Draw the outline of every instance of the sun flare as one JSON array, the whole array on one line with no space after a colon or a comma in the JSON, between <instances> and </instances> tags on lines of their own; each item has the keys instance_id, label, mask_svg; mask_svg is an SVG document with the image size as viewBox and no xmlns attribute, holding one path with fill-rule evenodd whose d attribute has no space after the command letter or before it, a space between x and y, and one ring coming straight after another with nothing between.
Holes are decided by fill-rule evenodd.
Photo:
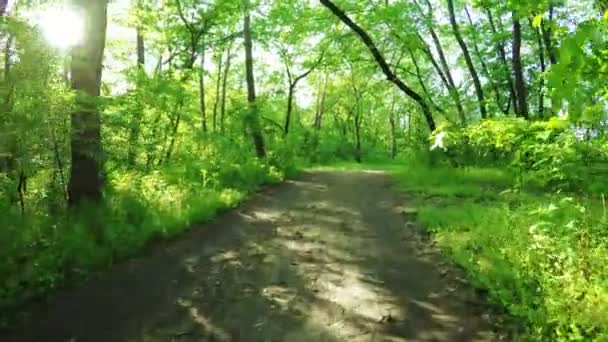
<instances>
[{"instance_id":1,"label":"sun flare","mask_svg":"<svg viewBox=\"0 0 608 342\"><path fill-rule=\"evenodd\" d=\"M67 7L50 7L35 12L32 17L34 22L40 29L45 38L50 45L65 51L82 41L84 25L83 16L78 14L77 10Z\"/></svg>"}]
</instances>

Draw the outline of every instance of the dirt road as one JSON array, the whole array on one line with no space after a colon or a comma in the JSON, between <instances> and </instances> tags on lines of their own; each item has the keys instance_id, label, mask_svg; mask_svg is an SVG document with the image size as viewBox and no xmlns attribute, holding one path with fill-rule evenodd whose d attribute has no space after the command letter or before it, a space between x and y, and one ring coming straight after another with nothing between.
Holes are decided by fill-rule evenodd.
<instances>
[{"instance_id":1,"label":"dirt road","mask_svg":"<svg viewBox=\"0 0 608 342\"><path fill-rule=\"evenodd\" d=\"M0 341L88 342L133 341L255 341L349 341L496 341L483 305L479 305L472 290L454 280L459 273L446 266L438 252L417 233L403 209L407 204L404 198L391 189L391 178L386 174L375 172L308 172L300 179L263 191L243 206L218 218L216 222L195 228L176 241L157 246L150 254L115 267L111 271L91 279L79 289L61 292L49 303L38 307L27 325L10 336L0 336Z\"/></svg>"}]
</instances>

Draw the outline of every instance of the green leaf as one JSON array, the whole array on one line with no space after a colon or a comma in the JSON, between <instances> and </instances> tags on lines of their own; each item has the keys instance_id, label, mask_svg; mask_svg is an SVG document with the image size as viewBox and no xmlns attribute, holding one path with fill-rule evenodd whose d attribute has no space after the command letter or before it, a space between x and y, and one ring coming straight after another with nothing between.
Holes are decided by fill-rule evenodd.
<instances>
[{"instance_id":1,"label":"green leaf","mask_svg":"<svg viewBox=\"0 0 608 342\"><path fill-rule=\"evenodd\" d=\"M543 14L538 14L540 15L535 16L533 20L533 26L536 28L540 28L543 20Z\"/></svg>"}]
</instances>

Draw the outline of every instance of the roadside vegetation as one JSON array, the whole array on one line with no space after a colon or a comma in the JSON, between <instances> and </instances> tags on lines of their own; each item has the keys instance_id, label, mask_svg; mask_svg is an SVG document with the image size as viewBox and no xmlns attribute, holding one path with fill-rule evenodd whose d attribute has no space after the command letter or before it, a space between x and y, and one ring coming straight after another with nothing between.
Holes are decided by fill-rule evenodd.
<instances>
[{"instance_id":1,"label":"roadside vegetation","mask_svg":"<svg viewBox=\"0 0 608 342\"><path fill-rule=\"evenodd\" d=\"M466 271L470 281L518 324L517 338L532 340L608 340L608 140L607 131L608 57L606 1L328 1L170 0L104 1L0 1L0 195L0 326L8 328L21 308L123 260L142 253L151 242L175 237L189 229L200 229L222 211L235 207L262 186L294 177L306 167L379 168L395 174L398 189L408 194L418 211L418 219L445 253ZM60 5L75 18L87 18L83 23L57 20Z\"/></svg>"}]
</instances>

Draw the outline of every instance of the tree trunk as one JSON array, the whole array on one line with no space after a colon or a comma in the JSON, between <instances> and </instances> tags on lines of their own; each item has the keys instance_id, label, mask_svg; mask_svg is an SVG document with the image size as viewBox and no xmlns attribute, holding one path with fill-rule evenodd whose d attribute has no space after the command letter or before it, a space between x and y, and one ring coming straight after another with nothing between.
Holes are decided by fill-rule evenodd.
<instances>
[{"instance_id":1,"label":"tree trunk","mask_svg":"<svg viewBox=\"0 0 608 342\"><path fill-rule=\"evenodd\" d=\"M390 131L391 137L391 159L395 159L397 155L398 150L396 132L397 131L396 127L395 108L395 104L396 102L394 97L393 97L391 105L391 107L389 115Z\"/></svg>"},{"instance_id":2,"label":"tree trunk","mask_svg":"<svg viewBox=\"0 0 608 342\"><path fill-rule=\"evenodd\" d=\"M461 124L464 126L467 122L459 91L454 81L441 43L439 37L431 23L430 22L427 26L432 39L443 69L443 74L446 78L448 91L456 106ZM426 15L423 10L418 3L419 2L414 1L420 13L430 21L433 21L433 8L429 0L425 0L429 12ZM430 58L434 59L431 52L429 54ZM422 37L421 41L425 41Z\"/></svg>"},{"instance_id":3,"label":"tree trunk","mask_svg":"<svg viewBox=\"0 0 608 342\"><path fill-rule=\"evenodd\" d=\"M216 93L213 110L213 131L216 132L217 130L217 121L218 107L220 100L221 82L222 78L223 62L223 50L218 54L217 67Z\"/></svg>"},{"instance_id":4,"label":"tree trunk","mask_svg":"<svg viewBox=\"0 0 608 342\"><path fill-rule=\"evenodd\" d=\"M289 84L287 109L284 128L284 136L288 135L290 125L291 117L293 110L293 102L295 95L295 91L298 83L312 73L317 66L322 62L323 56L321 53L321 55L314 65L310 67L307 71L298 76L294 79L290 70L289 65L289 61L285 59L285 65Z\"/></svg>"},{"instance_id":5,"label":"tree trunk","mask_svg":"<svg viewBox=\"0 0 608 342\"><path fill-rule=\"evenodd\" d=\"M144 105L140 103L137 110L133 114L133 120L131 124L129 138L129 144L127 162L129 166L134 166L136 158L139 137L141 125L141 119L143 115ZM136 39L137 61L137 65L140 73L145 73L145 43L141 27L139 25L136 29ZM142 10L142 0L138 0L138 10ZM141 97L142 96L137 96L137 101L140 102L142 101ZM139 95L140 90L138 89L137 91Z\"/></svg>"},{"instance_id":6,"label":"tree trunk","mask_svg":"<svg viewBox=\"0 0 608 342\"><path fill-rule=\"evenodd\" d=\"M338 7L330 0L320 0L321 4L327 8L338 18L354 32L356 33L372 54L374 58L388 80L394 84L407 96L414 100L420 106L425 118L427 125L431 132L436 129L436 124L432 115L432 113L426 101L416 92L395 75L378 49L369 35L359 26L350 19L343 10Z\"/></svg>"},{"instance_id":7,"label":"tree trunk","mask_svg":"<svg viewBox=\"0 0 608 342\"><path fill-rule=\"evenodd\" d=\"M258 116L258 110L256 100L255 83L253 69L253 53L251 27L251 20L250 15L249 0L241 0L244 8L244 37L245 55L246 77L248 96L249 111L248 116L248 123L256 152L257 158L262 159L266 157L264 138L262 134Z\"/></svg>"},{"instance_id":8,"label":"tree trunk","mask_svg":"<svg viewBox=\"0 0 608 342\"><path fill-rule=\"evenodd\" d=\"M438 112L445 113L445 111L438 105L434 102L432 96L429 91L423 78L422 72L419 64L413 51L409 48L407 48L413 63L416 72L416 76L418 80L423 92L426 96L428 100ZM461 116L461 119L465 117Z\"/></svg>"},{"instance_id":9,"label":"tree trunk","mask_svg":"<svg viewBox=\"0 0 608 342\"><path fill-rule=\"evenodd\" d=\"M549 5L549 26L544 19L541 22L541 27L543 39L549 59L552 65L557 64L557 53L553 43L552 31L551 26L553 23L554 9L553 5Z\"/></svg>"},{"instance_id":10,"label":"tree trunk","mask_svg":"<svg viewBox=\"0 0 608 342\"><path fill-rule=\"evenodd\" d=\"M229 74L231 65L231 61L232 55L231 56L232 45L232 41L228 45L226 56L226 60L224 70L222 85L221 103L220 110L220 128L221 132L224 132L225 115L226 111L226 105L227 87Z\"/></svg>"},{"instance_id":11,"label":"tree trunk","mask_svg":"<svg viewBox=\"0 0 608 342\"><path fill-rule=\"evenodd\" d=\"M506 80L508 83L510 95L509 96L509 100L506 104L504 109L501 108L502 111L508 114L510 106L512 102L514 112L517 113L517 101L515 95L515 91L514 82L511 70L511 67L510 67L506 57L507 55L505 45L502 40L499 40L497 44L497 49L499 58L503 65L506 76ZM489 8L485 8L488 19L492 32L496 36L498 36L498 31L491 11ZM502 24L499 17L499 22L502 32Z\"/></svg>"},{"instance_id":12,"label":"tree trunk","mask_svg":"<svg viewBox=\"0 0 608 342\"><path fill-rule=\"evenodd\" d=\"M480 111L481 117L485 119L487 115L483 90L479 78L468 49L466 44L463 39L459 29L455 14L453 0L448 0L448 9L449 13L450 21L454 35L461 49L474 84L479 104Z\"/></svg>"},{"instance_id":13,"label":"tree trunk","mask_svg":"<svg viewBox=\"0 0 608 342\"><path fill-rule=\"evenodd\" d=\"M85 29L83 41L73 49L72 56L71 79L72 87L77 93L76 108L71 117L72 132L71 139L71 173L68 186L69 198L69 205L74 207L86 201L96 202L100 201L102 196L103 180L101 173L103 164L100 131L100 115L97 103L100 92L102 69L102 63L104 54L107 22L107 0L92 0L85 2L79 2L85 16Z\"/></svg>"},{"instance_id":14,"label":"tree trunk","mask_svg":"<svg viewBox=\"0 0 608 342\"><path fill-rule=\"evenodd\" d=\"M318 131L322 128L322 122L325 110L326 95L327 91L329 77L326 73L324 76L323 86L320 86L318 98L318 107L315 116L314 128Z\"/></svg>"},{"instance_id":15,"label":"tree trunk","mask_svg":"<svg viewBox=\"0 0 608 342\"><path fill-rule=\"evenodd\" d=\"M201 52L200 62L199 83L199 95L200 105L201 121L201 125L203 132L207 132L208 129L207 124L206 108L205 95L205 74L204 76L205 71L204 67L205 63L205 46L203 45Z\"/></svg>"},{"instance_id":16,"label":"tree trunk","mask_svg":"<svg viewBox=\"0 0 608 342\"><path fill-rule=\"evenodd\" d=\"M361 116L359 108L357 108L357 112L354 119L355 127L354 126L355 144L355 160L358 164L362 162L361 138Z\"/></svg>"},{"instance_id":17,"label":"tree trunk","mask_svg":"<svg viewBox=\"0 0 608 342\"><path fill-rule=\"evenodd\" d=\"M427 56L428 57L436 72L439 76L442 81L442 82L452 97L452 87L449 81L445 75L444 74L439 64L436 60L432 53L430 48L429 47L425 45L423 49L423 51ZM422 40L423 42L423 37L419 36L421 42ZM465 116L463 115L459 114L460 117Z\"/></svg>"},{"instance_id":18,"label":"tree trunk","mask_svg":"<svg viewBox=\"0 0 608 342\"><path fill-rule=\"evenodd\" d=\"M521 28L520 19L514 11L512 15L513 19L513 67L515 78L515 93L517 101L517 115L526 119L528 119L528 114L527 95L525 81L523 75L523 69L521 59Z\"/></svg>"},{"instance_id":19,"label":"tree trunk","mask_svg":"<svg viewBox=\"0 0 608 342\"><path fill-rule=\"evenodd\" d=\"M482 67L482 71L490 84L492 88L494 93L497 106L506 116L508 113L508 106L506 110L504 110L501 105L502 100L501 91L498 85L490 73L488 66L485 62L485 58L481 52L475 38L472 40L474 51ZM476 29L467 5L466 4L464 8L469 23L472 29L476 30Z\"/></svg>"},{"instance_id":20,"label":"tree trunk","mask_svg":"<svg viewBox=\"0 0 608 342\"><path fill-rule=\"evenodd\" d=\"M294 84L290 84L288 92L288 99L287 108L284 126L284 136L288 136L290 126L291 116L293 109L293 98L295 89L295 85Z\"/></svg>"},{"instance_id":21,"label":"tree trunk","mask_svg":"<svg viewBox=\"0 0 608 342\"><path fill-rule=\"evenodd\" d=\"M137 39L137 64L139 68L144 69L145 67L145 42L142 30L142 28L138 26L136 31ZM140 10L141 8L141 1L143 0L140 0Z\"/></svg>"},{"instance_id":22,"label":"tree trunk","mask_svg":"<svg viewBox=\"0 0 608 342\"><path fill-rule=\"evenodd\" d=\"M541 120L544 116L544 79L546 70L545 51L545 47L543 41L542 33L537 29L533 27L536 33L537 37L537 42L539 50L538 55L540 66L540 70L538 90L538 116Z\"/></svg>"}]
</instances>

